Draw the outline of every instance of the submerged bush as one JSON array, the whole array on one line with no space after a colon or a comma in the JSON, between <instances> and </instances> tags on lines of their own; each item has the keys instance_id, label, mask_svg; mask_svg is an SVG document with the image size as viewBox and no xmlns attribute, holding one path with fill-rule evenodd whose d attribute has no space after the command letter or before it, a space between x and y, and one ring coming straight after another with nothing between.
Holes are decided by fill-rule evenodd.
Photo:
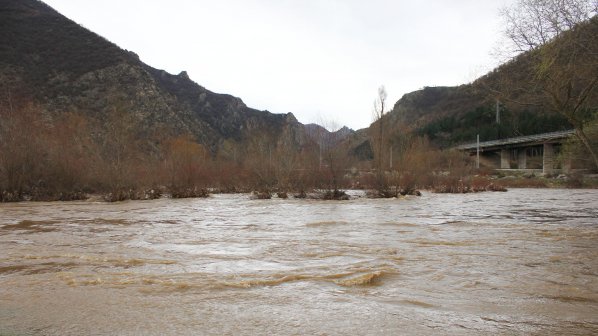
<instances>
[{"instance_id":1,"label":"submerged bush","mask_svg":"<svg viewBox=\"0 0 598 336\"><path fill-rule=\"evenodd\" d=\"M107 202L118 202L128 200L150 200L159 198L162 196L162 192L157 188L155 189L140 189L136 190L132 189L126 189L116 190L102 195L102 199Z\"/></svg>"},{"instance_id":2,"label":"submerged bush","mask_svg":"<svg viewBox=\"0 0 598 336\"><path fill-rule=\"evenodd\" d=\"M345 193L347 192L340 190L337 189L333 190L328 190L322 194L322 199L325 200L349 200L350 196Z\"/></svg>"},{"instance_id":3,"label":"submerged bush","mask_svg":"<svg viewBox=\"0 0 598 336\"><path fill-rule=\"evenodd\" d=\"M209 193L206 189L202 188L195 187L191 187L183 188L185 187L181 188L178 188L171 190L171 197L174 198L202 198L209 197Z\"/></svg>"},{"instance_id":4,"label":"submerged bush","mask_svg":"<svg viewBox=\"0 0 598 336\"><path fill-rule=\"evenodd\" d=\"M253 199L258 199L262 200L266 199L270 199L272 198L272 194L268 191L264 191L258 192L259 191L255 191L251 194L250 198Z\"/></svg>"},{"instance_id":5,"label":"submerged bush","mask_svg":"<svg viewBox=\"0 0 598 336\"><path fill-rule=\"evenodd\" d=\"M487 179L483 178L466 178L462 179L446 176L445 177L439 178L431 190L436 193L466 193L490 191L499 191L503 192L508 190L506 188Z\"/></svg>"}]
</instances>

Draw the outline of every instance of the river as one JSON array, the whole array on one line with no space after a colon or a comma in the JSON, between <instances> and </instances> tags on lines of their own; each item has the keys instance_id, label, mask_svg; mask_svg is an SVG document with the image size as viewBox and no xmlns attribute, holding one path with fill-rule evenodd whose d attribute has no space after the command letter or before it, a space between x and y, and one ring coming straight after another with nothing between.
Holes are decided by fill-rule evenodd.
<instances>
[{"instance_id":1,"label":"river","mask_svg":"<svg viewBox=\"0 0 598 336\"><path fill-rule=\"evenodd\" d=\"M424 193L422 197L398 199L357 199L346 201L281 200L250 200L248 195L215 195L205 199L134 201L112 204L97 202L68 202L0 204L0 335L484 335L581 335L598 334L598 190L513 189L505 193L485 193L460 195Z\"/></svg>"}]
</instances>

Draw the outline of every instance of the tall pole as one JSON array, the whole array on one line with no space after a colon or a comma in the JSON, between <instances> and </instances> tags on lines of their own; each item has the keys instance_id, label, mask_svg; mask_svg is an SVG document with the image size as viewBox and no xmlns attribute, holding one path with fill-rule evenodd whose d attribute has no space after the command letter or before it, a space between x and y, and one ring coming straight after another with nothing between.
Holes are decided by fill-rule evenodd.
<instances>
[{"instance_id":1,"label":"tall pole","mask_svg":"<svg viewBox=\"0 0 598 336\"><path fill-rule=\"evenodd\" d=\"M499 124L500 124L500 104L498 98L496 101L496 123Z\"/></svg>"},{"instance_id":2,"label":"tall pole","mask_svg":"<svg viewBox=\"0 0 598 336\"><path fill-rule=\"evenodd\" d=\"M318 170L320 171L322 167L322 140L320 137L319 148L319 166Z\"/></svg>"},{"instance_id":3,"label":"tall pole","mask_svg":"<svg viewBox=\"0 0 598 336\"><path fill-rule=\"evenodd\" d=\"M500 104L498 98L496 101L496 114L497 132L497 139L501 139L501 135L500 116Z\"/></svg>"},{"instance_id":4,"label":"tall pole","mask_svg":"<svg viewBox=\"0 0 598 336\"><path fill-rule=\"evenodd\" d=\"M477 138L476 153L476 169L479 169L480 161L480 147L479 134L477 134Z\"/></svg>"}]
</instances>

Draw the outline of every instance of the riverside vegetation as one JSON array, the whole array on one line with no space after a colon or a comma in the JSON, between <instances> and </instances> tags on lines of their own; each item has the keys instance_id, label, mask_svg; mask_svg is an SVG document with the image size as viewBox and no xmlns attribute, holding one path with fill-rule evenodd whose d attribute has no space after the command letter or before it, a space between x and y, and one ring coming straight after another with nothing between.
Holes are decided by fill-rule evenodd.
<instances>
[{"instance_id":1,"label":"riverside vegetation","mask_svg":"<svg viewBox=\"0 0 598 336\"><path fill-rule=\"evenodd\" d=\"M283 141L269 147L270 140L264 137L253 138L247 143L214 151L201 144L191 134L181 134L166 128L146 128L134 115L123 112L122 107L116 107L102 119L93 119L82 113L50 114L40 106L12 96L0 108L0 202L7 202L28 200L39 201L86 199L91 194L100 194L105 201L120 201L128 199L153 199L168 195L174 198L205 197L214 192L255 192L254 198L270 198L274 194L281 198L292 197L300 198L313 197L313 191L320 190L318 197L324 199L347 199L344 189L367 189L369 197L394 197L417 194L419 189L456 193L503 190L507 187L596 187L596 182L579 174L553 179L528 175L517 178L505 178L485 168L475 170L472 158L456 150L440 149L426 137L406 128L385 128L383 146L371 154L372 159L363 159L349 146L350 142L335 132L315 132L302 147L291 146ZM563 148L566 155L584 155L583 147L573 140ZM373 123L369 143L380 143L376 126L381 124ZM593 140L598 138L593 126L586 130Z\"/></svg>"},{"instance_id":2,"label":"riverside vegetation","mask_svg":"<svg viewBox=\"0 0 598 336\"><path fill-rule=\"evenodd\" d=\"M395 169L384 169L381 185L379 174L365 163L359 161L330 135L299 149L286 148L282 145L265 151L259 144L245 147L244 152L237 152L237 160L232 160L218 152L211 152L188 135L179 135L158 130L148 133L135 120L116 110L101 122L89 119L83 114L67 113L51 120L41 107L12 99L11 104L0 107L0 115L3 121L0 127L0 200L6 202L27 200L40 201L85 199L91 194L101 194L105 201L120 201L128 199L153 199L168 194L173 198L204 197L211 192L243 192L258 191L255 198L269 198L275 191L281 199L289 194L299 198L306 197L315 190L322 190L321 199L347 199L343 190L348 188L371 189L373 197L392 197L415 193L420 187L447 191L450 185L467 183L472 172L470 159L457 152L436 150L425 138L413 137L395 161Z\"/></svg>"}]
</instances>

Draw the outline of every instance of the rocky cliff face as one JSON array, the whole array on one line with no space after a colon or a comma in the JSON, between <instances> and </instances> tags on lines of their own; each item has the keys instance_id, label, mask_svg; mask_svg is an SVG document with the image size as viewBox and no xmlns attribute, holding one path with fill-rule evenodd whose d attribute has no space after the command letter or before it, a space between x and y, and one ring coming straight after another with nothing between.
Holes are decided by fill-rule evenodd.
<instances>
[{"instance_id":1,"label":"rocky cliff face","mask_svg":"<svg viewBox=\"0 0 598 336\"><path fill-rule=\"evenodd\" d=\"M225 141L242 142L256 132L268 132L270 137L290 136L286 141L298 146L305 137L301 135L303 126L290 114L276 114L247 107L241 99L229 95L214 93L192 81L185 72L175 75L154 68L140 61L134 53L124 50L63 16L42 2L34 0L0 0L0 70L2 102L6 104L8 96L31 100L45 108L50 116L66 112L78 112L101 122L113 109L119 109L118 113L131 114L138 123L148 130L160 128L173 133L190 134L198 141L214 151Z\"/></svg>"}]
</instances>

